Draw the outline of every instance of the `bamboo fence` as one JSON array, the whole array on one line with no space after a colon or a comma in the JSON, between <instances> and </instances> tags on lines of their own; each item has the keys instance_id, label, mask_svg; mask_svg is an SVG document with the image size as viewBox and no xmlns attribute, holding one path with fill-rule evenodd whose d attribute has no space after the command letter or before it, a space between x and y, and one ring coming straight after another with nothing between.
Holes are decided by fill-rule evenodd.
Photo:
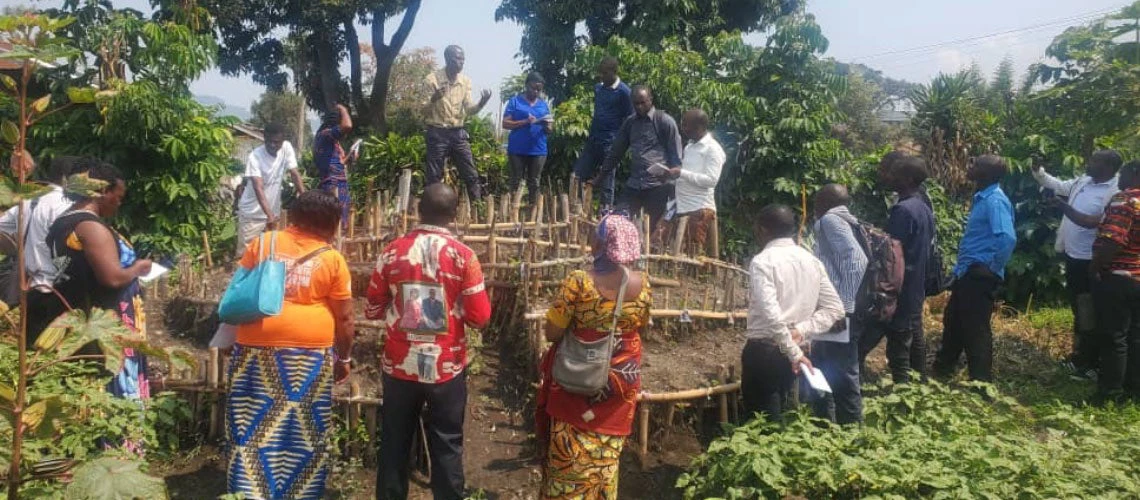
<instances>
[{"instance_id":1,"label":"bamboo fence","mask_svg":"<svg viewBox=\"0 0 1140 500\"><path fill-rule=\"evenodd\" d=\"M521 196L489 196L480 201L461 197L457 220L449 227L459 240L470 246L480 259L496 311L493 320L504 331L524 331L519 347L531 376L537 379L539 360L548 347L542 328L548 301L569 271L580 268L590 261L590 238L596 225L584 200L592 200L589 186L585 186L579 199L577 181L572 179L570 193L543 192L525 217L521 210ZM746 317L747 271L738 265L700 255L706 250L716 256L719 238L714 225L708 249L687 249L683 219L666 249L650 248L648 217L643 217L638 225L646 245L638 267L650 276L650 284L657 292L650 322L708 322L733 325ZM386 244L418 223L417 202L403 181L396 194L381 190L356 209L344 234L339 235L335 243L352 267L355 296L362 296L370 274ZM666 393L642 392L637 417L637 451L644 457L649 451L652 407L664 410L661 420L666 428L673 426L677 408L693 406L702 408L714 399L720 422L726 422L738 412L737 397L740 386L733 369L722 367L719 379L710 381L713 386ZM171 373L165 386L184 394L210 439L220 439L225 425L224 398L228 382L228 354L213 347L200 356L199 370ZM152 293L159 299L176 297L210 311L218 298L209 296L214 271L210 243L203 233L204 268L187 259L177 263L178 286L172 286L163 278ZM347 396L334 397L335 411L342 416L350 436L358 436L362 425L370 443L375 443L382 398L362 394L359 386L352 385ZM353 443L344 450L349 456L360 456L366 465L374 465L372 453L364 453L360 443ZM357 328L383 330L383 322L358 319ZM702 281L707 287L694 287L689 284Z\"/></svg>"}]
</instances>

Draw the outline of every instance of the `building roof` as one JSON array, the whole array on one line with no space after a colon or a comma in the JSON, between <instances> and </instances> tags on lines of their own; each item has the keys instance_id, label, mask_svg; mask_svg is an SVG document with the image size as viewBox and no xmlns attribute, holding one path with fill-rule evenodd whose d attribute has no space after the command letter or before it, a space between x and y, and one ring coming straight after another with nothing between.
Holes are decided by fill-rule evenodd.
<instances>
[{"instance_id":1,"label":"building roof","mask_svg":"<svg viewBox=\"0 0 1140 500\"><path fill-rule=\"evenodd\" d=\"M0 59L0 71L13 71L23 69L23 61L18 59ZM11 52L14 46L9 42L0 40L0 54ZM45 68L55 68L56 65L42 61L36 60L38 65Z\"/></svg>"},{"instance_id":2,"label":"building roof","mask_svg":"<svg viewBox=\"0 0 1140 500\"><path fill-rule=\"evenodd\" d=\"M263 142L264 139L262 129L247 123L240 123L232 126L231 128L238 134L253 138Z\"/></svg>"}]
</instances>

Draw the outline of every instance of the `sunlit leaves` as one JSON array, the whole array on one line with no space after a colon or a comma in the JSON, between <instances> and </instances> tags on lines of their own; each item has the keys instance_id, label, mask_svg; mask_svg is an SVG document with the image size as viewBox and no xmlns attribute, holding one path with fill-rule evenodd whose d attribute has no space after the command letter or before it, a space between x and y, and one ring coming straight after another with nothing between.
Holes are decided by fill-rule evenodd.
<instances>
[{"instance_id":1,"label":"sunlit leaves","mask_svg":"<svg viewBox=\"0 0 1140 500\"><path fill-rule=\"evenodd\" d=\"M3 122L0 122L0 137L9 144L16 144L19 138L19 128L16 123L5 119Z\"/></svg>"},{"instance_id":2,"label":"sunlit leaves","mask_svg":"<svg viewBox=\"0 0 1140 500\"><path fill-rule=\"evenodd\" d=\"M66 92L69 101L74 104L89 104L95 102L97 89L93 87L69 87Z\"/></svg>"},{"instance_id":3,"label":"sunlit leaves","mask_svg":"<svg viewBox=\"0 0 1140 500\"><path fill-rule=\"evenodd\" d=\"M105 457L91 461L75 469L73 479L66 491L67 498L78 500L105 500L148 499L163 500L169 497L163 480L145 474L140 468L143 462L126 460L110 457Z\"/></svg>"},{"instance_id":4,"label":"sunlit leaves","mask_svg":"<svg viewBox=\"0 0 1140 500\"><path fill-rule=\"evenodd\" d=\"M48 108L50 104L51 100L51 95L49 94L41 97L32 102L29 108L36 113L44 113Z\"/></svg>"},{"instance_id":5,"label":"sunlit leaves","mask_svg":"<svg viewBox=\"0 0 1140 500\"><path fill-rule=\"evenodd\" d=\"M109 185L107 181L90 177L88 173L85 172L68 176L64 181L63 187L66 192L81 197L93 197L105 191Z\"/></svg>"},{"instance_id":6,"label":"sunlit leaves","mask_svg":"<svg viewBox=\"0 0 1140 500\"><path fill-rule=\"evenodd\" d=\"M136 341L142 338L125 326L119 316L112 311L94 308L90 314L77 310L68 312L53 321L37 340L36 349L42 351L58 351L57 355L61 357L71 356L88 343L96 342L100 348L106 369L116 374L122 365L124 343Z\"/></svg>"}]
</instances>

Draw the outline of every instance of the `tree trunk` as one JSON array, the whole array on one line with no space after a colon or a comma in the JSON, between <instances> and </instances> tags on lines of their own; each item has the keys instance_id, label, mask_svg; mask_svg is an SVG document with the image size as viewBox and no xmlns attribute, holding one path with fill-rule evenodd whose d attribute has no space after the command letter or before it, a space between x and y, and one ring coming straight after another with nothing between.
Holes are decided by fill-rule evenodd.
<instances>
[{"instance_id":1,"label":"tree trunk","mask_svg":"<svg viewBox=\"0 0 1140 500\"><path fill-rule=\"evenodd\" d=\"M368 104L364 98L362 84L361 52L358 35L352 17L343 22L345 33L346 43L349 55L351 99L357 115L354 121L358 126L367 127L372 125Z\"/></svg>"},{"instance_id":2,"label":"tree trunk","mask_svg":"<svg viewBox=\"0 0 1140 500\"><path fill-rule=\"evenodd\" d=\"M331 41L323 36L317 36L315 40L315 47L317 55L320 78L320 95L323 100L323 109L317 110L322 114L334 108L340 102L339 90L340 76L336 51L333 47Z\"/></svg>"},{"instance_id":3,"label":"tree trunk","mask_svg":"<svg viewBox=\"0 0 1140 500\"><path fill-rule=\"evenodd\" d=\"M374 10L372 14L372 39L376 60L376 73L370 98L369 107L371 114L371 122L378 134L385 136L388 132L388 128L386 112L386 104L392 67L412 28L423 0L411 0L403 14L401 22L389 43L384 42L384 16L381 10Z\"/></svg>"}]
</instances>

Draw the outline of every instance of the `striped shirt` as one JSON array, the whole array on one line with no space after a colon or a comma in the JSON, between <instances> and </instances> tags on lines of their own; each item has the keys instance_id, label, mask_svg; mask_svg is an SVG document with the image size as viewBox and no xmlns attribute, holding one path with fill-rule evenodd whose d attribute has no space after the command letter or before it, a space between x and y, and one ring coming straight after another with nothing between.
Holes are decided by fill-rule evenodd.
<instances>
[{"instance_id":1,"label":"striped shirt","mask_svg":"<svg viewBox=\"0 0 1140 500\"><path fill-rule=\"evenodd\" d=\"M846 313L854 312L856 297L868 263L868 257L856 237L852 227L859 222L844 205L830 210L814 224L815 254L823 263L829 278L843 303Z\"/></svg>"},{"instance_id":2,"label":"striped shirt","mask_svg":"<svg viewBox=\"0 0 1140 500\"><path fill-rule=\"evenodd\" d=\"M1120 250L1107 268L1114 274L1128 276L1140 281L1140 189L1130 189L1116 194L1111 200L1105 214L1105 218L1099 228L1097 245L1107 242L1111 242L1121 246Z\"/></svg>"}]
</instances>

